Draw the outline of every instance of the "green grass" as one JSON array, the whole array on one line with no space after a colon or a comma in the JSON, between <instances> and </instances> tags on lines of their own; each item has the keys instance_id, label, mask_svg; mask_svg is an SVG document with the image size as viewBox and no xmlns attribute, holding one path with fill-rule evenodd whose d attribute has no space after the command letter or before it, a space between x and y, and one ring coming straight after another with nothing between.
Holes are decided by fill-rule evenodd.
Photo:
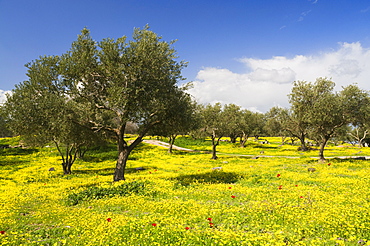
<instances>
[{"instance_id":1,"label":"green grass","mask_svg":"<svg viewBox=\"0 0 370 246\"><path fill-rule=\"evenodd\" d=\"M235 144L221 142L218 150L227 154L219 154L219 159L211 160L209 141L194 140L181 136L175 144L183 147L201 150L200 152L188 152L176 151L171 155L162 147L140 144L131 154L126 173L126 182L112 182L116 156L116 147L112 145L88 151L83 159L78 159L73 166L71 175L63 175L60 158L54 148L0 150L0 245L366 245L370 244L370 198L369 179L370 163L366 160L344 159L334 158L325 163L319 163L310 156L317 156L316 150L304 153L297 151L298 146L286 145L280 146L280 138L268 138L270 144L261 144L250 140L245 149ZM326 151L332 156L367 155L368 148L329 146ZM270 155L279 157L251 159L256 156ZM1 139L1 143L16 142L16 139ZM294 159L282 157L287 155L298 157ZM308 172L308 168L315 168L316 172ZM52 166L57 171L48 171ZM141 166L145 170L136 170Z\"/></svg>"}]
</instances>

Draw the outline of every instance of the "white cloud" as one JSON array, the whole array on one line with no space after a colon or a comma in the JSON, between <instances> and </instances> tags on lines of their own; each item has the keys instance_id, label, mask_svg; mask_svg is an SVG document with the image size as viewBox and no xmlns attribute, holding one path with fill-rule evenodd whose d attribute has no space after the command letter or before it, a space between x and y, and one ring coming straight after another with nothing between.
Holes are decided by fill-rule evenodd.
<instances>
[{"instance_id":1,"label":"white cloud","mask_svg":"<svg viewBox=\"0 0 370 246\"><path fill-rule=\"evenodd\" d=\"M6 101L6 94L10 94L11 92L12 91L8 91L0 90L0 105Z\"/></svg>"},{"instance_id":2,"label":"white cloud","mask_svg":"<svg viewBox=\"0 0 370 246\"><path fill-rule=\"evenodd\" d=\"M249 72L243 73L235 73L227 69L207 67L199 71L193 88L188 91L201 103L213 103L217 102L226 103L234 103L248 109L265 112L273 106L277 106L289 107L287 95L291 92L292 82L296 80L302 80L314 82L318 77L326 77L331 78L336 84L338 89L346 85L357 83L360 88L370 90L370 49L362 47L360 43L340 43L338 49L309 56L298 55L291 58L278 56L267 59L241 58L240 62L244 63Z\"/></svg>"}]
</instances>

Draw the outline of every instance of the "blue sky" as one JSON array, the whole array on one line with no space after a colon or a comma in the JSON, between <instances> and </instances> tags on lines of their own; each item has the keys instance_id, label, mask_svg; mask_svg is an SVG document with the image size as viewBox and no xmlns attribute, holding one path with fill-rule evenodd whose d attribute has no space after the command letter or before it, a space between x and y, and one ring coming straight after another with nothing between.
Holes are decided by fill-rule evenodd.
<instances>
[{"instance_id":1,"label":"blue sky","mask_svg":"<svg viewBox=\"0 0 370 246\"><path fill-rule=\"evenodd\" d=\"M142 27L149 23L152 30L163 37L167 41L178 39L174 46L181 59L189 62L188 67L182 71L188 81L194 81L194 87L190 92L200 103L213 103L217 101L224 103L234 103L253 110L263 112L274 106L288 106L287 97L293 80L304 80L313 81L318 77L329 77L340 86L356 82L362 89L370 89L370 83L365 80L370 77L370 23L370 0L339 0L335 1L321 0L211 0L78 0L0 0L0 93L13 89L15 85L27 79L25 64L43 55L60 55L69 49L71 44L84 27L90 29L92 37L98 41L104 38L117 38L125 35L130 37L134 27Z\"/></svg>"}]
</instances>

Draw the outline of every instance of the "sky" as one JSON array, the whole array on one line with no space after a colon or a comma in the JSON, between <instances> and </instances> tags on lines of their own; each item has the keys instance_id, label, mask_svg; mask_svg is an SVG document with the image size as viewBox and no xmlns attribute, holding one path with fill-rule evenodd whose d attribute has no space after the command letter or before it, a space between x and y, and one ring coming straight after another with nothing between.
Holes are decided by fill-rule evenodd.
<instances>
[{"instance_id":1,"label":"sky","mask_svg":"<svg viewBox=\"0 0 370 246\"><path fill-rule=\"evenodd\" d=\"M82 29L87 26L96 42L106 38L131 37L134 28L141 28L149 23L150 29L167 41L178 40L173 46L177 51L180 59L190 63L182 72L186 80L182 82L193 82L193 88L188 91L199 103L211 103L220 102L224 104L234 103L246 109L266 113L272 106L289 107L288 97L294 81L301 80L313 82L320 77L331 78L336 84L336 89L340 90L344 86L356 83L361 89L370 90L370 0L364 0L230 0L45 0L0 0L0 101L4 100L5 94L15 88L15 85L27 80L25 64L44 55L60 55L68 51Z\"/></svg>"}]
</instances>

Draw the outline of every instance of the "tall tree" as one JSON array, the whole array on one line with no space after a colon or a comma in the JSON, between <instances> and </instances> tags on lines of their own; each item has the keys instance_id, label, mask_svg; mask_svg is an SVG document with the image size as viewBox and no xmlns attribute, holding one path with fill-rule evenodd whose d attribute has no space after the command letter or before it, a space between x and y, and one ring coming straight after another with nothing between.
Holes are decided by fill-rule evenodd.
<instances>
[{"instance_id":1,"label":"tall tree","mask_svg":"<svg viewBox=\"0 0 370 246\"><path fill-rule=\"evenodd\" d=\"M254 114L252 111L245 109L241 111L241 115L240 126L241 130L240 141L240 147L244 148L249 136L251 136L254 130L254 119L253 121Z\"/></svg>"},{"instance_id":2,"label":"tall tree","mask_svg":"<svg viewBox=\"0 0 370 246\"><path fill-rule=\"evenodd\" d=\"M258 140L261 135L265 134L265 115L262 113L257 112L253 112L251 116L251 121L252 133L255 138L256 142Z\"/></svg>"},{"instance_id":3,"label":"tall tree","mask_svg":"<svg viewBox=\"0 0 370 246\"><path fill-rule=\"evenodd\" d=\"M150 134L166 137L169 139L169 145L168 152L172 153L173 148L176 138L179 134L188 134L189 132L200 128L199 116L196 111L196 102L191 99L190 95L181 92L178 96L176 101L177 107L173 107L169 113L172 116L164 119L163 123L155 126L150 130Z\"/></svg>"},{"instance_id":4,"label":"tall tree","mask_svg":"<svg viewBox=\"0 0 370 246\"><path fill-rule=\"evenodd\" d=\"M71 98L80 105L78 114L82 115L79 125L91 125L91 129L97 132L105 131L114 136L117 142L118 156L114 176L114 181L125 180L125 173L126 163L131 152L141 141L151 128L174 116L172 112L179 106L176 102L179 96L183 93L177 85L178 81L182 80L181 70L187 63L178 60L176 51L172 47L173 42L165 42L147 26L143 29L135 28L131 41L126 42L126 37L115 39L105 39L100 42L96 42L91 38L89 30L83 29L77 40L72 45L70 51L63 55L60 64L61 75ZM137 138L130 145L125 139L125 130L129 122L136 123L139 127Z\"/></svg>"},{"instance_id":5,"label":"tall tree","mask_svg":"<svg viewBox=\"0 0 370 246\"><path fill-rule=\"evenodd\" d=\"M21 135L27 144L35 146L42 146L48 143L54 142L62 158L62 163L64 174L70 174L72 166L76 159L81 147L97 142L98 138L85 128L73 122L77 116L73 110L76 106L72 100L64 93L64 89L60 82L59 75L57 69L59 58L58 56L44 56L27 64L28 71L27 75L29 79L17 85L12 94L8 97L4 107L11 129L17 134Z\"/></svg>"},{"instance_id":6,"label":"tall tree","mask_svg":"<svg viewBox=\"0 0 370 246\"><path fill-rule=\"evenodd\" d=\"M229 137L231 142L235 144L237 137L241 136L242 132L242 126L243 120L242 115L242 111L240 106L233 104L225 104L223 108L223 116L226 121L225 124L226 129L226 133L225 134Z\"/></svg>"},{"instance_id":7,"label":"tall tree","mask_svg":"<svg viewBox=\"0 0 370 246\"><path fill-rule=\"evenodd\" d=\"M201 113L202 115L202 122L203 128L202 128L207 135L211 137L212 145L212 158L210 159L217 159L217 146L218 146L221 139L223 137L227 134L227 118L223 115L223 111L221 103L217 103L214 105L209 104L204 107Z\"/></svg>"},{"instance_id":8,"label":"tall tree","mask_svg":"<svg viewBox=\"0 0 370 246\"><path fill-rule=\"evenodd\" d=\"M345 114L349 120L348 123L350 124L351 130L347 133L357 141L359 147L361 147L365 138L366 138L369 132L370 126L370 97L369 92L359 88L357 85L348 85L341 90L341 95L343 98L343 106L345 110Z\"/></svg>"},{"instance_id":9,"label":"tall tree","mask_svg":"<svg viewBox=\"0 0 370 246\"><path fill-rule=\"evenodd\" d=\"M7 118L5 114L6 114L4 109L0 104L0 137L9 137L13 135L13 134L10 130L8 126L6 118Z\"/></svg>"},{"instance_id":10,"label":"tall tree","mask_svg":"<svg viewBox=\"0 0 370 246\"><path fill-rule=\"evenodd\" d=\"M284 108L278 107L272 107L265 115L266 121L264 128L265 126L265 131L271 136L280 136L282 140L283 145L288 134L287 130L285 128L285 123L287 119L288 114L288 110Z\"/></svg>"},{"instance_id":11,"label":"tall tree","mask_svg":"<svg viewBox=\"0 0 370 246\"><path fill-rule=\"evenodd\" d=\"M312 85L311 97L312 101L311 108L310 108L306 117L308 118L310 125L311 133L319 142L320 146L319 155L321 161L325 160L324 153L324 149L329 139L335 134L336 130L347 123L348 119L344 113L343 105L343 101L339 94L334 91L335 83L328 79L324 78L318 78Z\"/></svg>"},{"instance_id":12,"label":"tall tree","mask_svg":"<svg viewBox=\"0 0 370 246\"><path fill-rule=\"evenodd\" d=\"M292 92L288 95L291 106L290 110L288 112L287 118L285 122L285 129L289 132L291 136L298 138L301 143L300 151L307 151L308 149L306 145L306 139L308 135L309 129L310 124L307 115L313 105L313 84L305 81L295 81L293 84Z\"/></svg>"},{"instance_id":13,"label":"tall tree","mask_svg":"<svg viewBox=\"0 0 370 246\"><path fill-rule=\"evenodd\" d=\"M292 109L294 113L298 112L306 118L302 121L308 126L310 136L318 141L320 146L319 155L320 160L325 160L324 151L326 145L330 138L334 136L337 131L347 124L353 122L358 122L364 118L364 113L368 104L368 98L364 92L355 85L351 85L344 88L339 92L334 92L335 83L326 78L319 78L313 83L301 81L295 82L294 85L291 96Z\"/></svg>"}]
</instances>

